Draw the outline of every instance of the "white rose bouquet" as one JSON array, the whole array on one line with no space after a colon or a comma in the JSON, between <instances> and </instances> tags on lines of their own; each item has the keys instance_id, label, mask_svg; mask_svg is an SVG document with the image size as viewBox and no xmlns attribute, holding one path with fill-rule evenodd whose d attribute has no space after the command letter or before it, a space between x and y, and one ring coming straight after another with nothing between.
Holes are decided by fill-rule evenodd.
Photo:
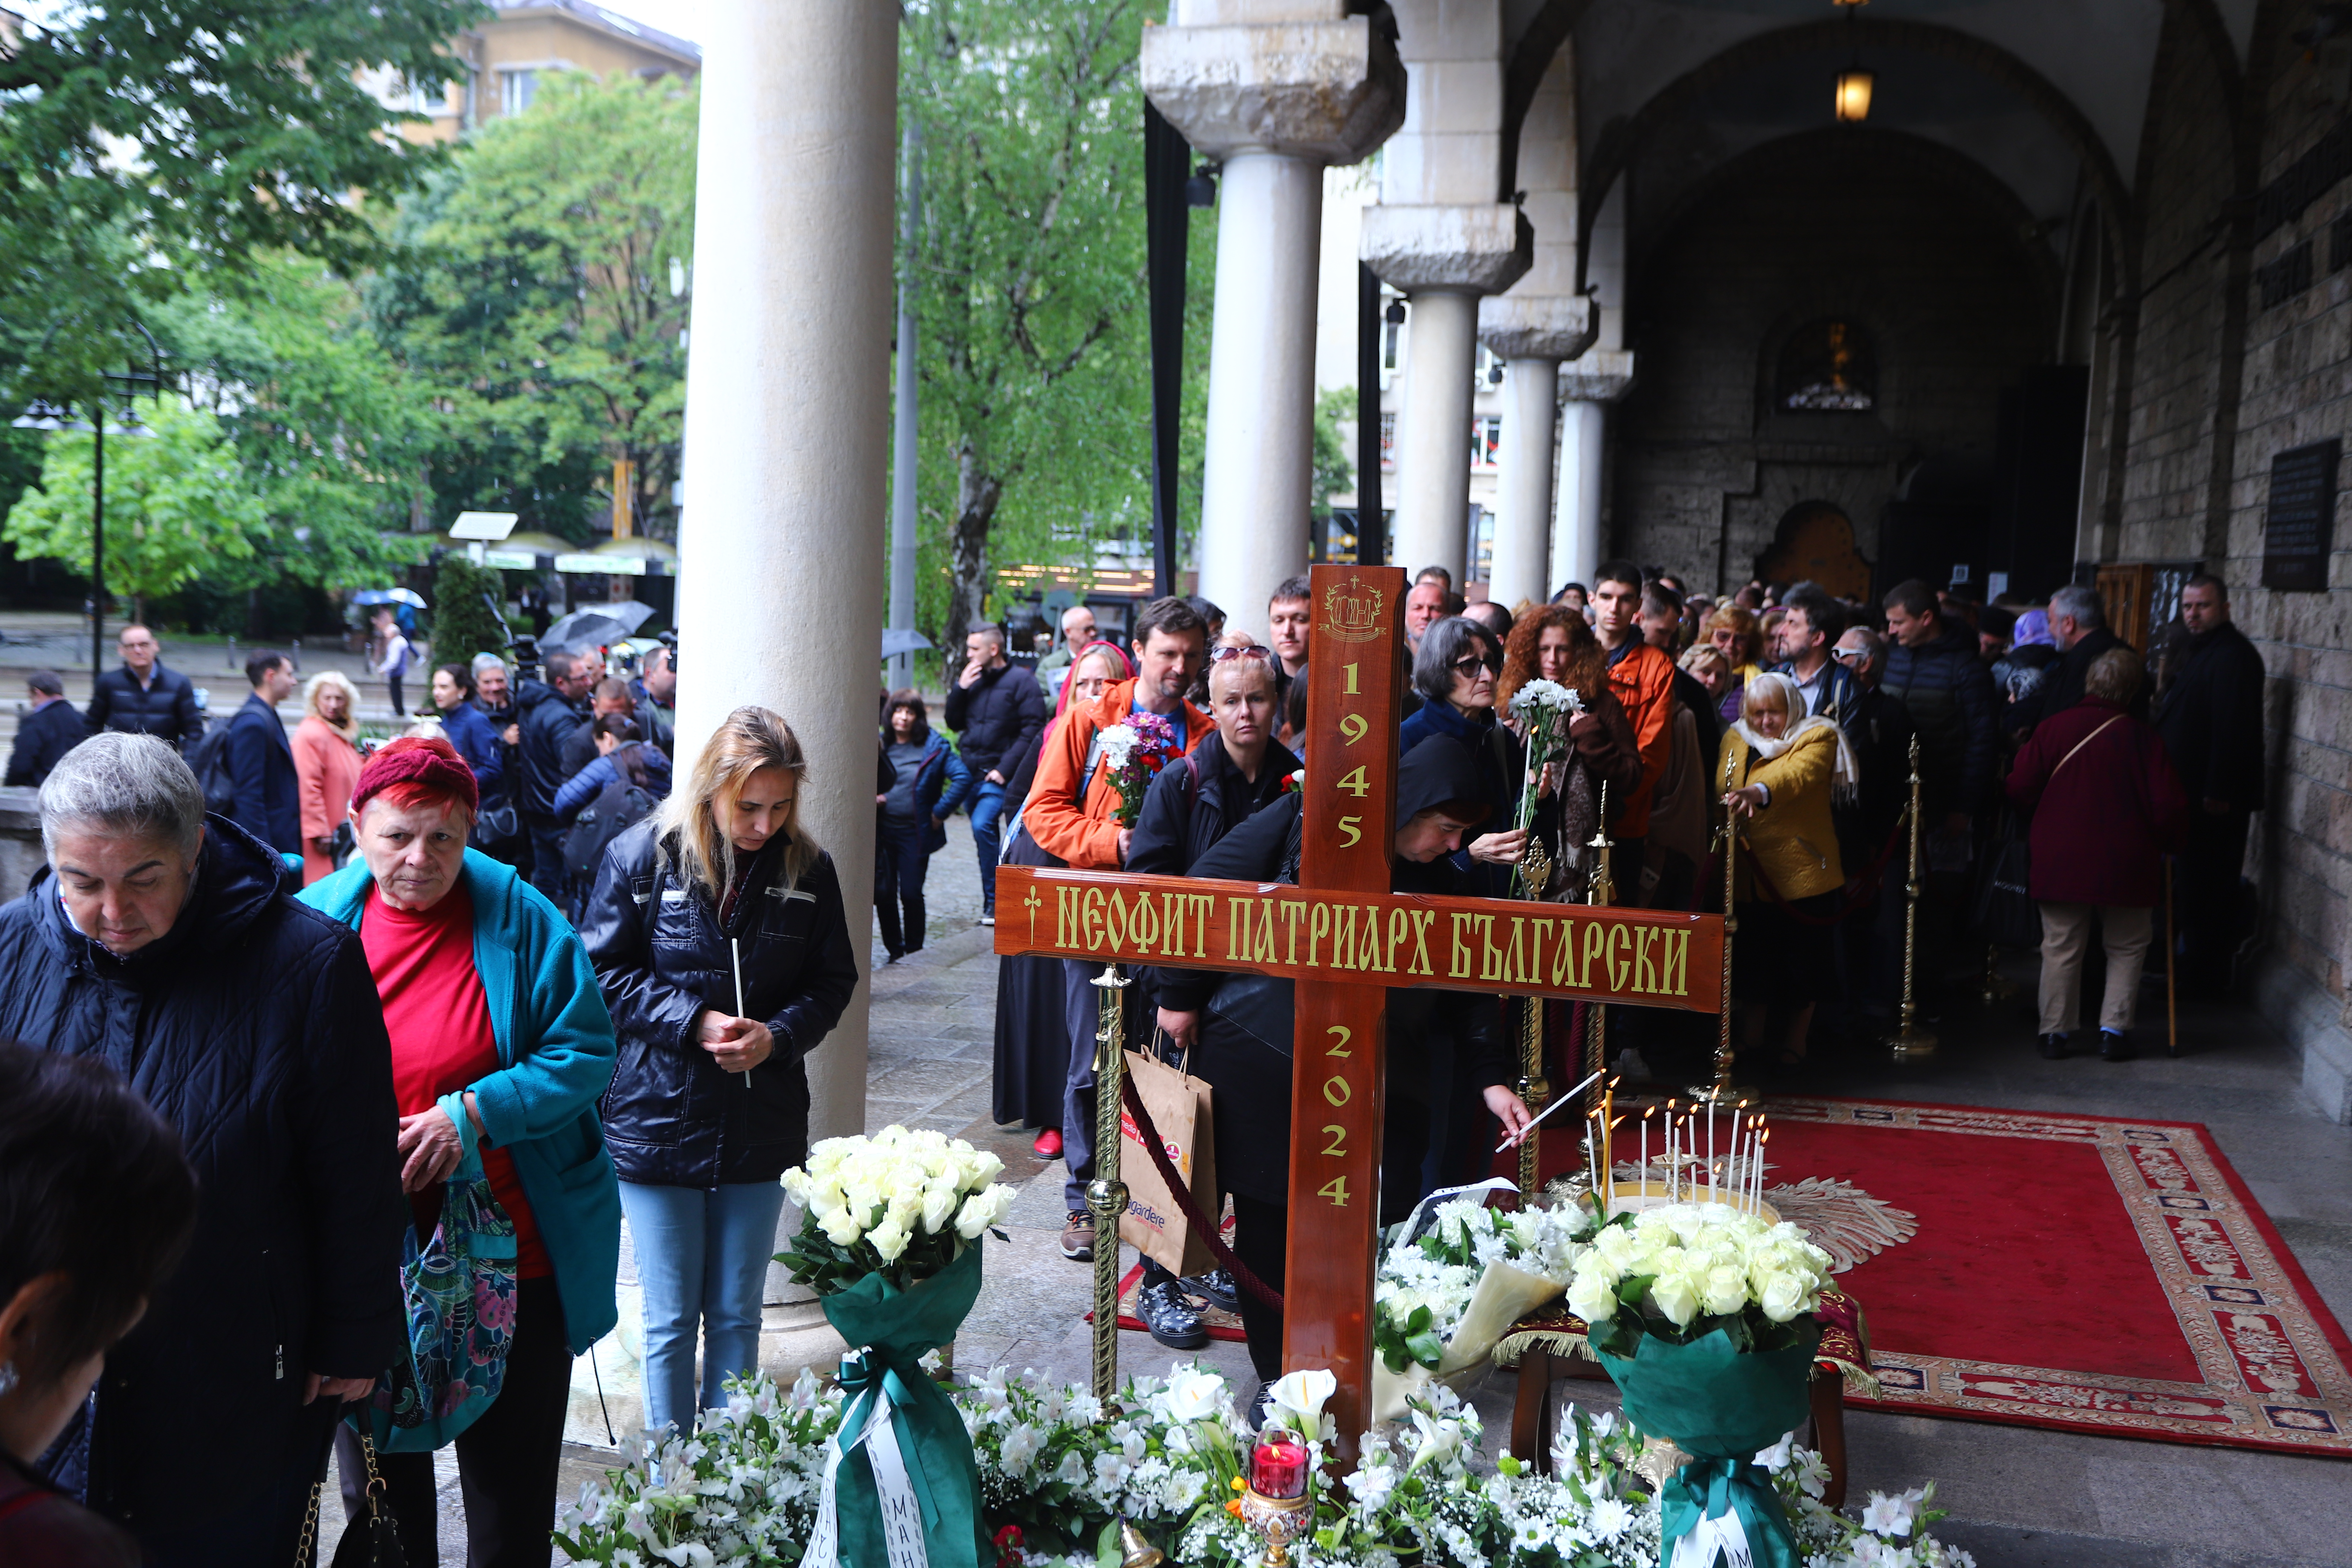
<instances>
[{"instance_id":1,"label":"white rose bouquet","mask_svg":"<svg viewBox=\"0 0 2352 1568\"><path fill-rule=\"evenodd\" d=\"M836 1293L869 1275L879 1275L903 1290L940 1273L1001 1221L1015 1196L1015 1188L992 1181L1003 1169L1001 1159L938 1132L892 1126L873 1136L824 1140L812 1148L806 1164L784 1173L782 1185L804 1215L792 1250L778 1256L796 1279L822 1296Z\"/></svg>"},{"instance_id":2,"label":"white rose bouquet","mask_svg":"<svg viewBox=\"0 0 2352 1568\"><path fill-rule=\"evenodd\" d=\"M971 1443L962 1420L923 1363L929 1352L951 1343L982 1282L979 1238L1003 1218L1014 1190L993 1181L1002 1161L940 1133L893 1126L874 1136L822 1141L782 1182L805 1215L790 1251L778 1255L795 1279L817 1290L827 1320L851 1348L840 1364L839 1382L846 1399L829 1457L806 1557L810 1568L896 1560L910 1543L892 1536L884 1521L919 1521L922 1551L932 1563L984 1562L991 1548L982 1531L980 1481Z\"/></svg>"},{"instance_id":3,"label":"white rose bouquet","mask_svg":"<svg viewBox=\"0 0 2352 1568\"><path fill-rule=\"evenodd\" d=\"M1631 1357L1646 1333L1684 1344L1720 1329L1739 1350L1776 1350L1796 1342L1801 1333L1790 1326L1813 1312L1834 1261L1795 1227L1717 1204L1668 1205L1617 1216L1600 1229L1576 1260L1568 1290L1569 1307L1590 1325L1593 1347Z\"/></svg>"},{"instance_id":4,"label":"white rose bouquet","mask_svg":"<svg viewBox=\"0 0 2352 1568\"><path fill-rule=\"evenodd\" d=\"M1806 1420L1819 1325L1813 1315L1832 1260L1792 1226L1717 1204L1667 1205L1611 1219L1576 1263L1568 1295L1570 1309L1587 1321L1589 1348L1624 1394L1623 1413L1641 1431L1668 1439L1695 1458L1660 1488L1661 1562L1683 1555L1676 1544L1688 1538L1696 1559L1787 1564L1801 1562L1784 1503L1750 1459Z\"/></svg>"}]
</instances>

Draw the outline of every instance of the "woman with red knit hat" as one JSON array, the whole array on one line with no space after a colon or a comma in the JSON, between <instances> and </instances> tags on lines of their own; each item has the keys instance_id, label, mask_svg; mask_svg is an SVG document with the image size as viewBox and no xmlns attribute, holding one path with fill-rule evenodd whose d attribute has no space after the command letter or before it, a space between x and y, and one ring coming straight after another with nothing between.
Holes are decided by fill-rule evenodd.
<instances>
[{"instance_id":1,"label":"woman with red knit hat","mask_svg":"<svg viewBox=\"0 0 2352 1568\"><path fill-rule=\"evenodd\" d=\"M498 1207L512 1224L516 1284L477 1317L510 1322L501 1385L486 1400L454 1383L429 1410L396 1406L390 1377L359 1419L369 1422L409 1563L437 1561L433 1448L455 1440L472 1564L543 1563L552 1523L572 1362L614 1326L620 1202L596 1103L613 1074L614 1028L584 947L554 905L509 867L467 847L479 805L474 771L446 739L398 738L376 752L361 772L350 804L360 859L304 890L300 900L358 931L383 1003L400 1119L398 1145L419 1239L433 1237L446 1190L463 1189L476 1156ZM341 1436L347 1505L357 1512L357 1443Z\"/></svg>"}]
</instances>

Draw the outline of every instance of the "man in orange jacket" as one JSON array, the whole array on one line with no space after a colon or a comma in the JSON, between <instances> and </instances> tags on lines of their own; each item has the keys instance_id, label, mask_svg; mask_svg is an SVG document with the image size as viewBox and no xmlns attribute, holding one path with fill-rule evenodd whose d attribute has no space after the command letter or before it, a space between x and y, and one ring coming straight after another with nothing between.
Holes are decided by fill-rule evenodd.
<instances>
[{"instance_id":1,"label":"man in orange jacket","mask_svg":"<svg viewBox=\"0 0 2352 1568\"><path fill-rule=\"evenodd\" d=\"M1038 847L1071 868L1116 871L1125 864L1132 831L1117 819L1121 798L1102 758L1097 734L1139 711L1160 715L1179 730L1187 752L1214 729L1213 721L1183 699L1204 662L1208 626L1181 597L1165 597L1147 603L1138 615L1131 644L1139 675L1108 688L1095 703L1070 711L1047 738L1022 819ZM1095 1243L1093 1216L1085 1205L1085 1187L1093 1175L1095 1056L1100 991L1091 984L1101 966L1087 960L1065 960L1070 1055L1064 1098L1063 1135L1067 1218L1061 1247L1066 1258L1090 1261Z\"/></svg>"},{"instance_id":2,"label":"man in orange jacket","mask_svg":"<svg viewBox=\"0 0 2352 1568\"><path fill-rule=\"evenodd\" d=\"M1611 828L1615 844L1612 858L1613 866L1638 868L1643 864L1653 796L1671 758L1674 665L1669 657L1646 644L1640 624L1643 592L1640 569L1625 561L1609 561L1598 567L1591 592L1595 631L1606 650L1611 689L1631 722L1643 761L1642 781L1622 805ZM1638 871L1617 881L1620 903L1641 903Z\"/></svg>"}]
</instances>

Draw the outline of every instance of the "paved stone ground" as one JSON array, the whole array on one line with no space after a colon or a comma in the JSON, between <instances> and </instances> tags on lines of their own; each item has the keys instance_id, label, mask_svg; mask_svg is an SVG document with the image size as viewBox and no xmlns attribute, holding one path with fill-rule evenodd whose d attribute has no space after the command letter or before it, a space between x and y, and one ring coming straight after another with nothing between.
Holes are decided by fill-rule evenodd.
<instances>
[{"instance_id":1,"label":"paved stone ground","mask_svg":"<svg viewBox=\"0 0 2352 1568\"><path fill-rule=\"evenodd\" d=\"M1853 1411L1847 1416L1856 1499L1934 1478L1951 1517L1938 1531L1990 1568L2294 1568L2346 1563L2343 1462ZM1895 1068L1874 1052L1827 1062L1803 1088L1811 1091L2202 1121L2211 1129L2337 1317L2352 1322L2352 1131L2322 1121L2301 1099L2294 1054L2244 1007L2183 1008L2183 1058L2111 1065L2093 1059L2040 1060L2022 998L1990 1009L1970 1005L1940 1024L1945 1049L1932 1060ZM989 1115L995 964L978 912L968 825L959 818L930 869L930 938L922 952L888 967L877 942L868 1125L932 1125L998 1152L1022 1190L1008 1224L1012 1245L989 1248L987 1282L956 1346L960 1367L1011 1366L1055 1379L1084 1379L1090 1363L1090 1270L1059 1256L1063 1167L1034 1159L1027 1131L996 1127ZM624 1254L622 1328L580 1364L565 1455L565 1497L613 1459L593 1377L600 1375L614 1429L625 1438L638 1422L634 1266ZM787 1304L772 1279L762 1366L787 1381L803 1365L830 1366L842 1347L812 1306ZM1473 1395L1486 1418L1490 1452L1507 1437L1512 1389L1507 1374L1494 1374ZM443 1456L443 1560L463 1561L463 1527L453 1462ZM1255 1383L1239 1345L1214 1344L1193 1359L1232 1379L1244 1397ZM1134 1333L1122 1335L1122 1365L1158 1372L1181 1357ZM1607 1382L1563 1380L1557 1397L1609 1407L1616 1397ZM331 1497L325 1511L331 1542L341 1521ZM2030 983L2032 963L2019 963L2011 977Z\"/></svg>"}]
</instances>

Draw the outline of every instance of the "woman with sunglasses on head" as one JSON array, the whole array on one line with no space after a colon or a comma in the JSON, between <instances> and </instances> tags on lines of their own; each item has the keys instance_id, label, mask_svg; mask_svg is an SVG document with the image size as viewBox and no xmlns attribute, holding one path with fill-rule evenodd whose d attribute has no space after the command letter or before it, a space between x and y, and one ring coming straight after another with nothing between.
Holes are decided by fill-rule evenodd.
<instances>
[{"instance_id":1,"label":"woman with sunglasses on head","mask_svg":"<svg viewBox=\"0 0 2352 1568\"><path fill-rule=\"evenodd\" d=\"M1302 765L1297 755L1275 740L1276 669L1271 651L1246 635L1229 635L1210 654L1205 694L1215 729L1183 757L1171 762L1153 781L1138 816L1125 868L1135 873L1181 876L1232 829L1282 796L1284 781ZM1147 1258L1137 1300L1139 1315L1158 1342L1177 1350L1197 1350L1208 1342L1198 1309L1192 1305L1173 1273ZM1229 1281L1212 1277L1203 1293L1230 1310L1237 1307ZM1151 971L1150 993L1157 1003L1159 972ZM1174 1040L1178 1049L1189 1049L1191 1040Z\"/></svg>"},{"instance_id":2,"label":"woman with sunglasses on head","mask_svg":"<svg viewBox=\"0 0 2352 1568\"><path fill-rule=\"evenodd\" d=\"M1412 664L1412 679L1423 705L1402 722L1399 743L1401 758L1434 735L1457 740L1473 756L1493 829L1466 839L1453 863L1469 874L1469 891L1476 897L1509 897L1514 868L1524 851L1527 835L1515 827L1523 763L1513 765L1514 741L1506 730L1497 739L1496 692L1505 661L1502 644L1486 626L1457 616L1432 624L1423 635Z\"/></svg>"}]
</instances>

